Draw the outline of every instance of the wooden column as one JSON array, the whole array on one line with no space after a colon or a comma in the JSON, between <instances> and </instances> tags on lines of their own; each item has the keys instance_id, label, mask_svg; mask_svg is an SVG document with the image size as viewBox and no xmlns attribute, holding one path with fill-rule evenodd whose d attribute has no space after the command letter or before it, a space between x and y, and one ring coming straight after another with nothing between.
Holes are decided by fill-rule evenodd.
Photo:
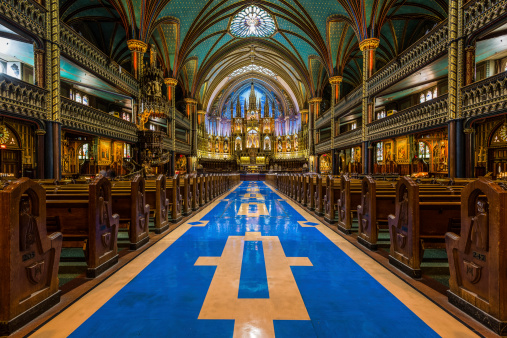
<instances>
[{"instance_id":1,"label":"wooden column","mask_svg":"<svg viewBox=\"0 0 507 338\"><path fill-rule=\"evenodd\" d=\"M186 104L187 115L189 116L191 124L190 137L191 151L190 158L189 156L190 161L188 167L188 173L196 171L197 151L197 144L198 140L197 135L197 101L192 98L185 98L184 100Z\"/></svg>"},{"instance_id":2,"label":"wooden column","mask_svg":"<svg viewBox=\"0 0 507 338\"><path fill-rule=\"evenodd\" d=\"M466 128L464 129L465 139L465 145L466 149L465 160L465 175L468 179L475 176L474 169L474 150L473 145L474 129L472 128Z\"/></svg>"},{"instance_id":3,"label":"wooden column","mask_svg":"<svg viewBox=\"0 0 507 338\"><path fill-rule=\"evenodd\" d=\"M44 56L45 52L44 49L39 49L34 46L34 84L42 88L45 88L45 80L44 82L45 75L44 60Z\"/></svg>"},{"instance_id":4,"label":"wooden column","mask_svg":"<svg viewBox=\"0 0 507 338\"><path fill-rule=\"evenodd\" d=\"M465 86L469 85L475 82L475 54L476 50L475 46L468 46L465 50Z\"/></svg>"},{"instance_id":5,"label":"wooden column","mask_svg":"<svg viewBox=\"0 0 507 338\"><path fill-rule=\"evenodd\" d=\"M175 88L178 82L175 78L165 78L164 81L167 87L167 99L170 104L171 110L170 115L171 113L170 119L171 127L168 126L168 134L171 139L172 137L172 150L171 165L170 172L173 177L175 173L175 146L176 148L175 141L175 110L176 112L175 105Z\"/></svg>"},{"instance_id":6,"label":"wooden column","mask_svg":"<svg viewBox=\"0 0 507 338\"><path fill-rule=\"evenodd\" d=\"M45 163L45 144L44 140L46 132L44 129L38 129L34 131L37 138L37 178L41 179L45 178L44 161Z\"/></svg>"}]
</instances>

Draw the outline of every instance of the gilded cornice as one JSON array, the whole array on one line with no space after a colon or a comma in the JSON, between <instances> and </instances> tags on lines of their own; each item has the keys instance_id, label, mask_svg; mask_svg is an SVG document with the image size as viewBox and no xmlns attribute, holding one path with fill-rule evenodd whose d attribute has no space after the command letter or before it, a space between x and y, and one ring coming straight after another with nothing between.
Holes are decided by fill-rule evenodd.
<instances>
[{"instance_id":1,"label":"gilded cornice","mask_svg":"<svg viewBox=\"0 0 507 338\"><path fill-rule=\"evenodd\" d=\"M308 103L318 103L322 102L322 98L318 97L314 98L313 98L308 101Z\"/></svg>"}]
</instances>

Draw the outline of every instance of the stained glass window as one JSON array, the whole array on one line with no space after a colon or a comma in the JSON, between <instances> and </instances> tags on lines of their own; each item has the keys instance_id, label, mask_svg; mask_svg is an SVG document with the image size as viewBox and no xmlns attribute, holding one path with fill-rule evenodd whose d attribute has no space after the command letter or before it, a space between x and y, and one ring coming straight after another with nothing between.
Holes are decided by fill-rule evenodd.
<instances>
[{"instance_id":1,"label":"stained glass window","mask_svg":"<svg viewBox=\"0 0 507 338\"><path fill-rule=\"evenodd\" d=\"M382 162L383 160L383 142L378 142L376 146L376 154L377 162Z\"/></svg>"},{"instance_id":2,"label":"stained glass window","mask_svg":"<svg viewBox=\"0 0 507 338\"><path fill-rule=\"evenodd\" d=\"M275 24L273 18L264 10L254 5L251 5L238 13L233 19L231 23L230 30L233 35L240 38L257 37L270 37L275 31Z\"/></svg>"},{"instance_id":3,"label":"stained glass window","mask_svg":"<svg viewBox=\"0 0 507 338\"><path fill-rule=\"evenodd\" d=\"M357 128L357 123L355 122L354 121L351 125L351 130L353 130Z\"/></svg>"},{"instance_id":4,"label":"stained glass window","mask_svg":"<svg viewBox=\"0 0 507 338\"><path fill-rule=\"evenodd\" d=\"M75 97L75 101L81 103L82 103L81 95L78 93L76 93Z\"/></svg>"},{"instance_id":5,"label":"stained glass window","mask_svg":"<svg viewBox=\"0 0 507 338\"><path fill-rule=\"evenodd\" d=\"M419 158L424 159L429 159L430 157L430 153L428 145L424 142L419 142Z\"/></svg>"},{"instance_id":6,"label":"stained glass window","mask_svg":"<svg viewBox=\"0 0 507 338\"><path fill-rule=\"evenodd\" d=\"M355 161L355 149L353 148L351 148L351 161L349 162L354 163Z\"/></svg>"},{"instance_id":7,"label":"stained glass window","mask_svg":"<svg viewBox=\"0 0 507 338\"><path fill-rule=\"evenodd\" d=\"M434 99L433 98L432 92L431 90L427 92L426 97L426 101Z\"/></svg>"},{"instance_id":8,"label":"stained glass window","mask_svg":"<svg viewBox=\"0 0 507 338\"><path fill-rule=\"evenodd\" d=\"M82 99L82 103L85 105L89 105L88 97L87 96L83 96Z\"/></svg>"},{"instance_id":9,"label":"stained glass window","mask_svg":"<svg viewBox=\"0 0 507 338\"><path fill-rule=\"evenodd\" d=\"M83 160L89 159L89 144L86 143L82 145L82 146L78 152L78 159Z\"/></svg>"},{"instance_id":10,"label":"stained glass window","mask_svg":"<svg viewBox=\"0 0 507 338\"><path fill-rule=\"evenodd\" d=\"M437 98L438 94L438 91L436 87L433 91L433 99Z\"/></svg>"},{"instance_id":11,"label":"stained glass window","mask_svg":"<svg viewBox=\"0 0 507 338\"><path fill-rule=\"evenodd\" d=\"M425 97L424 93L421 93L420 96L420 103L424 103L425 101Z\"/></svg>"},{"instance_id":12,"label":"stained glass window","mask_svg":"<svg viewBox=\"0 0 507 338\"><path fill-rule=\"evenodd\" d=\"M240 68L236 70L229 75L229 77L236 77L236 76L251 72L257 72L271 77L276 78L276 74L272 71L264 67L253 64L252 64Z\"/></svg>"}]
</instances>

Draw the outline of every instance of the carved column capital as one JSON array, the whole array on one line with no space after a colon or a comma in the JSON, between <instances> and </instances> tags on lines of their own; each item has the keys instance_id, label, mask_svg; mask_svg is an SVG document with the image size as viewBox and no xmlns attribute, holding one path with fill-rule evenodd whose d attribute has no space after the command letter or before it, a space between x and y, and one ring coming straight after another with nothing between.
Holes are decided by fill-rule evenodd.
<instances>
[{"instance_id":1,"label":"carved column capital","mask_svg":"<svg viewBox=\"0 0 507 338\"><path fill-rule=\"evenodd\" d=\"M378 38L368 38L359 42L359 48L361 51L374 49L378 48L380 41Z\"/></svg>"},{"instance_id":2,"label":"carved column capital","mask_svg":"<svg viewBox=\"0 0 507 338\"><path fill-rule=\"evenodd\" d=\"M164 78L164 83L169 86L176 86L178 84L178 80L173 78Z\"/></svg>"},{"instance_id":3,"label":"carved column capital","mask_svg":"<svg viewBox=\"0 0 507 338\"><path fill-rule=\"evenodd\" d=\"M145 53L147 50L148 45L144 42L139 40L133 39L129 39L131 40L127 40L127 45L129 49L129 50L138 52Z\"/></svg>"},{"instance_id":4,"label":"carved column capital","mask_svg":"<svg viewBox=\"0 0 507 338\"><path fill-rule=\"evenodd\" d=\"M40 135L45 135L46 133L47 132L43 129L37 129L36 131L35 129L35 134L39 136Z\"/></svg>"},{"instance_id":5,"label":"carved column capital","mask_svg":"<svg viewBox=\"0 0 507 338\"><path fill-rule=\"evenodd\" d=\"M329 77L329 81L331 85L336 85L340 84L343 80L343 77L341 76L334 76L330 78Z\"/></svg>"},{"instance_id":6,"label":"carved column capital","mask_svg":"<svg viewBox=\"0 0 507 338\"><path fill-rule=\"evenodd\" d=\"M472 128L466 128L462 131L466 134L470 134L474 133L474 129Z\"/></svg>"}]
</instances>

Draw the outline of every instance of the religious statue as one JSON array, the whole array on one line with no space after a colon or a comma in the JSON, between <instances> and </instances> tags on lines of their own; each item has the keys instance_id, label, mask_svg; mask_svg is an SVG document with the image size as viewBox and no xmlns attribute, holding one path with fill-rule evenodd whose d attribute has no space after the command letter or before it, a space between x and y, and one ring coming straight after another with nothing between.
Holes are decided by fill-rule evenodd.
<instances>
[{"instance_id":1,"label":"religious statue","mask_svg":"<svg viewBox=\"0 0 507 338\"><path fill-rule=\"evenodd\" d=\"M20 205L19 225L20 233L19 239L20 241L20 251L25 251L29 249L35 242L36 238L37 224L36 218L32 215L31 204L29 198L22 198Z\"/></svg>"},{"instance_id":2,"label":"religious statue","mask_svg":"<svg viewBox=\"0 0 507 338\"><path fill-rule=\"evenodd\" d=\"M489 235L488 230L488 201L478 200L476 206L476 215L471 218L471 223L470 228L471 230L470 239L475 245L477 249L484 251L488 251L488 239Z\"/></svg>"}]
</instances>

